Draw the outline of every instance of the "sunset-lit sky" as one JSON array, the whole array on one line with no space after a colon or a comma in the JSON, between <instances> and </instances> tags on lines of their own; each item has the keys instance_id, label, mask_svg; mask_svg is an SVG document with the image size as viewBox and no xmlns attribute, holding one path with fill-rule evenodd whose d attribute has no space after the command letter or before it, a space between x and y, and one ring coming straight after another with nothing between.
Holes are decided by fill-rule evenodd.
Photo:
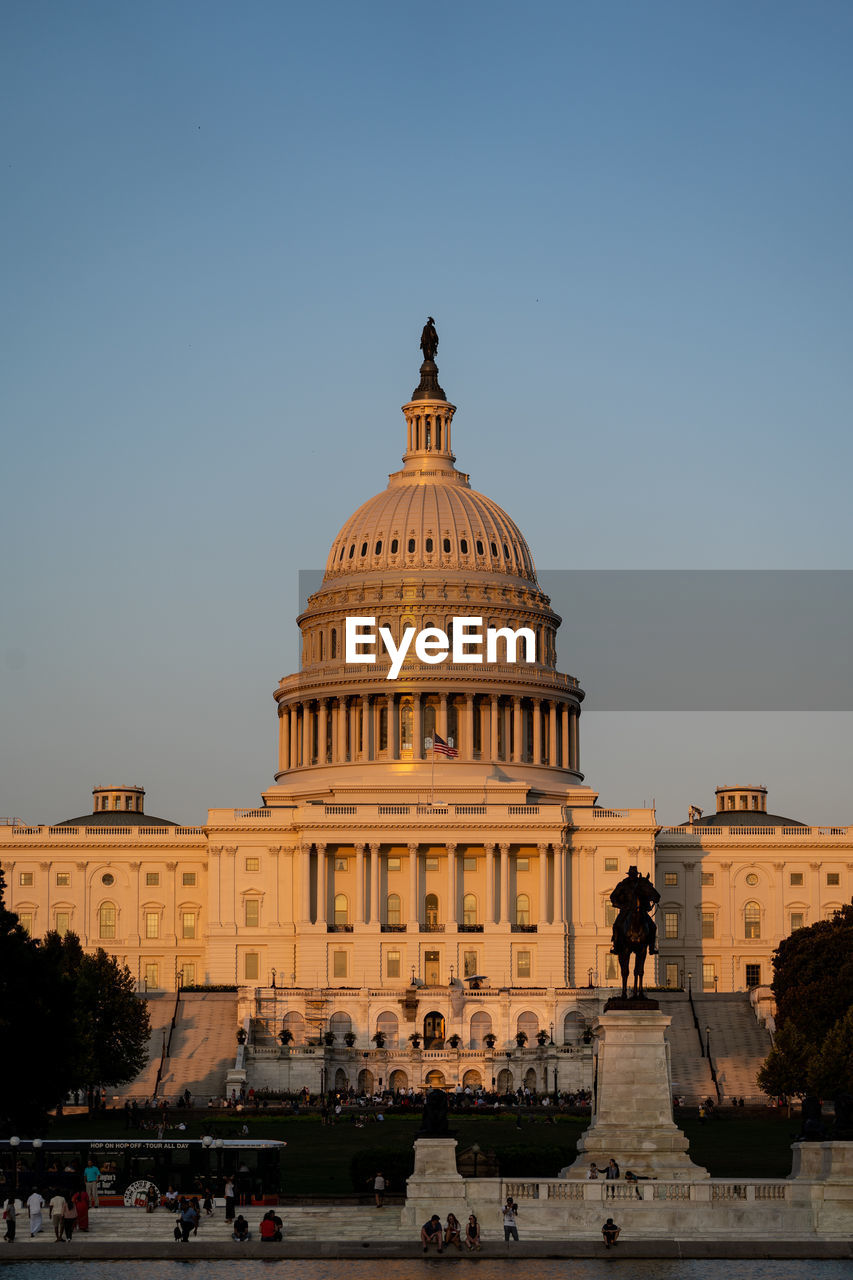
<instances>
[{"instance_id":1,"label":"sunset-lit sky","mask_svg":"<svg viewBox=\"0 0 853 1280\"><path fill-rule=\"evenodd\" d=\"M3 434L0 813L48 823L85 812L94 783L142 783L152 814L198 823L209 806L253 805L275 770L275 682L296 666L297 571L322 566L339 525L398 466L405 439L401 406L417 382L419 332L428 312L437 318L441 382L454 404L457 464L523 528L540 569L850 569L853 540L853 237L853 7L848 3L443 3L259 3L6 0L0 21ZM588 687L581 746L587 779L611 806L656 801L663 821L681 821L690 802L711 808L716 783L766 782L773 811L814 823L850 823L850 712L597 713L596 694L572 659L572 613L564 611L559 663Z\"/></svg>"}]
</instances>

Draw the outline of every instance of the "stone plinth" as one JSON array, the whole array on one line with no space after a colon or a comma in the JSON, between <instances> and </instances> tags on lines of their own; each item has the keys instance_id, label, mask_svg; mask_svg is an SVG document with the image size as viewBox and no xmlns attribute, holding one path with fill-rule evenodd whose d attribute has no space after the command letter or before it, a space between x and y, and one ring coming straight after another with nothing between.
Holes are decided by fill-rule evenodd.
<instances>
[{"instance_id":1,"label":"stone plinth","mask_svg":"<svg viewBox=\"0 0 853 1280\"><path fill-rule=\"evenodd\" d=\"M402 1219L404 1223L418 1226L435 1212L444 1220L451 1209L463 1223L466 1215L466 1185L456 1166L456 1138L421 1138L414 1142L415 1157L413 1173L407 1183L407 1197Z\"/></svg>"},{"instance_id":2,"label":"stone plinth","mask_svg":"<svg viewBox=\"0 0 853 1280\"><path fill-rule=\"evenodd\" d=\"M578 1159L562 1173L565 1177L583 1179L592 1160L603 1170L612 1156L623 1174L629 1169L640 1176L692 1181L709 1177L707 1171L689 1160L687 1139L673 1122L670 1084L664 1031L672 1019L654 1009L622 1009L604 1012L594 1030L597 1046L597 1063L595 1105L591 1125L578 1142Z\"/></svg>"}]
</instances>

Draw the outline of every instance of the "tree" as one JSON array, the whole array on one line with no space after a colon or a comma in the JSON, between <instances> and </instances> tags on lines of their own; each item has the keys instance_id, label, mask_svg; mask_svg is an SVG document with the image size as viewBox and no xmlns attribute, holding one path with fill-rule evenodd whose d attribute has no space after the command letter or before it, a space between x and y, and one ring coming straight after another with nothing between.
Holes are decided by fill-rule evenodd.
<instances>
[{"instance_id":1,"label":"tree","mask_svg":"<svg viewBox=\"0 0 853 1280\"><path fill-rule=\"evenodd\" d=\"M757 1083L764 1092L774 1097L789 1096L804 1097L810 1089L808 1081L814 1049L814 1045L803 1037L792 1022L779 1028L769 1055L757 1075Z\"/></svg>"},{"instance_id":2,"label":"tree","mask_svg":"<svg viewBox=\"0 0 853 1280\"><path fill-rule=\"evenodd\" d=\"M820 1050L812 1056L808 1082L812 1091L822 1097L836 1097L842 1093L853 1094L853 1007L828 1032Z\"/></svg>"}]
</instances>

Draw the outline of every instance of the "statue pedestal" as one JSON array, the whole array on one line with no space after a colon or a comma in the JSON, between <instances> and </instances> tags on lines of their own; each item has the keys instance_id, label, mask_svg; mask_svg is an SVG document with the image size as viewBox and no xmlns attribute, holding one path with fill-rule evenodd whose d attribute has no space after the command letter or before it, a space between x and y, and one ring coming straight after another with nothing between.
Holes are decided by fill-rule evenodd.
<instances>
[{"instance_id":1,"label":"statue pedestal","mask_svg":"<svg viewBox=\"0 0 853 1280\"><path fill-rule=\"evenodd\" d=\"M627 1169L641 1176L683 1181L707 1178L709 1173L689 1160L687 1139L673 1122L670 1084L664 1031L672 1019L656 1010L642 1007L635 1009L621 1008L604 1012L594 1030L597 1052L596 1091L592 1122L578 1142L578 1159L561 1174L572 1179L586 1178L589 1164L595 1161L602 1175L611 1157L615 1159L623 1176Z\"/></svg>"},{"instance_id":2,"label":"statue pedestal","mask_svg":"<svg viewBox=\"0 0 853 1280\"><path fill-rule=\"evenodd\" d=\"M456 1166L456 1138L421 1138L414 1141L415 1160L413 1173L407 1182L406 1202L402 1217L403 1224L420 1226L434 1213L438 1213L444 1221L451 1210L463 1221L462 1215L466 1202L465 1183Z\"/></svg>"}]
</instances>

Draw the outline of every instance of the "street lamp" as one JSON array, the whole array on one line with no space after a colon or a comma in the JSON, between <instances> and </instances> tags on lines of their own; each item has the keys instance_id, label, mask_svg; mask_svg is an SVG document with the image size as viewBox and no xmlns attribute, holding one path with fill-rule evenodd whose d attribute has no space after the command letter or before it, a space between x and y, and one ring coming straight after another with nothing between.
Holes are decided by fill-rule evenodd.
<instances>
[{"instance_id":1,"label":"street lamp","mask_svg":"<svg viewBox=\"0 0 853 1280\"><path fill-rule=\"evenodd\" d=\"M549 1029L549 1043L553 1045L554 1044L553 1037L553 1029L554 1025L551 1021Z\"/></svg>"},{"instance_id":2,"label":"street lamp","mask_svg":"<svg viewBox=\"0 0 853 1280\"><path fill-rule=\"evenodd\" d=\"M478 1171L478 1158L481 1152L480 1146L475 1142L472 1146L471 1150L474 1158L474 1166L473 1177L476 1179Z\"/></svg>"},{"instance_id":3,"label":"street lamp","mask_svg":"<svg viewBox=\"0 0 853 1280\"><path fill-rule=\"evenodd\" d=\"M692 972L688 972L688 999L692 998Z\"/></svg>"},{"instance_id":4,"label":"street lamp","mask_svg":"<svg viewBox=\"0 0 853 1280\"><path fill-rule=\"evenodd\" d=\"M706 1056L710 1062L710 1026L706 1025L705 1029L706 1037Z\"/></svg>"},{"instance_id":5,"label":"street lamp","mask_svg":"<svg viewBox=\"0 0 853 1280\"><path fill-rule=\"evenodd\" d=\"M271 985L273 990L277 989L276 988L276 980L277 970L273 967L271 971L272 979Z\"/></svg>"},{"instance_id":6,"label":"street lamp","mask_svg":"<svg viewBox=\"0 0 853 1280\"><path fill-rule=\"evenodd\" d=\"M12 1150L12 1193L11 1198L13 1202L16 1198L18 1170L18 1154L17 1150L21 1141L18 1136L14 1135L9 1139Z\"/></svg>"},{"instance_id":7,"label":"street lamp","mask_svg":"<svg viewBox=\"0 0 853 1280\"><path fill-rule=\"evenodd\" d=\"M593 968L588 968L588 985L591 989L593 986L593 972L594 972Z\"/></svg>"}]
</instances>

